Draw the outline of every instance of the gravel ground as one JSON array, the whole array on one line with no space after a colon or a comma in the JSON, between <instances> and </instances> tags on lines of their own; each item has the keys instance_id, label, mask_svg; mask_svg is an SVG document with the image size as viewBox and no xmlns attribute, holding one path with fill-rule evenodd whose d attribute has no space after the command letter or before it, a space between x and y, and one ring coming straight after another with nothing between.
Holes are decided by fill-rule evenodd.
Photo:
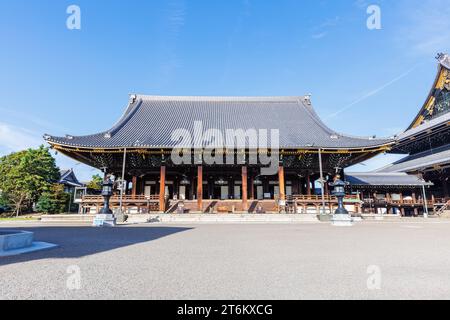
<instances>
[{"instance_id":1,"label":"gravel ground","mask_svg":"<svg viewBox=\"0 0 450 320\"><path fill-rule=\"evenodd\" d=\"M65 225L43 225L28 223L0 225L2 229L18 228L35 232L35 240L59 244L60 248L13 257L0 258L0 299L450 299L450 223L414 222L402 223L390 222L378 223L363 222L351 228L339 228L324 224L317 224L151 225L122 226L111 229L98 229L87 226Z\"/></svg>"}]
</instances>

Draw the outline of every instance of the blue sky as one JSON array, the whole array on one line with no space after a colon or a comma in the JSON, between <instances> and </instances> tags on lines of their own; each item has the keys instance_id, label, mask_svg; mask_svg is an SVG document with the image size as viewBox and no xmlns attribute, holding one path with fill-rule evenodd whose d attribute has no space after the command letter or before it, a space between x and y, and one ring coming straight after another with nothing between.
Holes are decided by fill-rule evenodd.
<instances>
[{"instance_id":1,"label":"blue sky","mask_svg":"<svg viewBox=\"0 0 450 320\"><path fill-rule=\"evenodd\" d=\"M355 135L392 136L407 127L426 98L436 72L436 52L450 52L450 8L445 0L425 0L367 1L363 0L319 1L284 0L272 1L244 0L171 0L167 1L45 0L0 0L0 155L40 144L44 133L55 135L95 133L108 128L118 119L127 103L129 92L159 95L300 95L311 93L316 111L329 126L337 131ZM366 27L367 7L375 3L381 7L382 30L370 30ZM81 30L70 30L66 28L67 7L73 3L81 8ZM63 168L74 167L82 180L88 179L94 171L58 155L58 164ZM375 169L398 156L381 156L353 169L359 171Z\"/></svg>"}]
</instances>

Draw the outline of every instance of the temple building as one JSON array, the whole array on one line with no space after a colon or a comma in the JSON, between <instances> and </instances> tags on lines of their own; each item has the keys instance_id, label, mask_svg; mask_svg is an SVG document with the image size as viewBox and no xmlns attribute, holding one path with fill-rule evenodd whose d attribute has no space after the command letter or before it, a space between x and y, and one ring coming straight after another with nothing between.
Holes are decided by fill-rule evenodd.
<instances>
[{"instance_id":1,"label":"temple building","mask_svg":"<svg viewBox=\"0 0 450 320\"><path fill-rule=\"evenodd\" d=\"M56 150L76 160L116 176L116 192L110 201L114 209L121 207L130 213L164 212L168 213L277 212L318 213L322 209L331 212L337 204L327 185L338 172L348 183L348 194L344 203L352 212L393 214L415 216L449 207L450 126L450 56L439 53L438 74L425 103L406 131L391 139L354 137L338 133L326 126L314 111L310 96L286 97L179 97L132 95L122 117L107 131L86 136L72 136L58 137L45 135L45 140ZM404 154L404 158L375 172L367 173L345 173L344 169L384 152ZM102 204L102 197L94 195L86 195L79 201L84 212L97 212Z\"/></svg>"},{"instance_id":2,"label":"temple building","mask_svg":"<svg viewBox=\"0 0 450 320\"><path fill-rule=\"evenodd\" d=\"M77 187L82 187L85 185L79 181L75 174L74 170L72 169L63 169L65 170L60 170L60 179L58 182L59 184L64 185L64 192L71 193L73 193Z\"/></svg>"},{"instance_id":3,"label":"temple building","mask_svg":"<svg viewBox=\"0 0 450 320\"><path fill-rule=\"evenodd\" d=\"M439 62L436 78L423 106L406 131L401 134L396 138L396 142L389 152L406 155L404 158L379 170L380 173L395 173L401 172L420 175L424 180L431 181L433 185L430 190L434 197L442 199L445 203L449 197L449 178L450 156L450 57L446 54L439 54L437 58Z\"/></svg>"},{"instance_id":4,"label":"temple building","mask_svg":"<svg viewBox=\"0 0 450 320\"><path fill-rule=\"evenodd\" d=\"M349 184L349 192L358 193L362 203L362 212L367 213L390 213L411 216L422 215L428 211L436 213L442 212L450 206L449 195L450 137L450 57L446 54L439 54L437 58L439 62L436 78L424 104L408 128L402 133L395 137L395 142L388 152L395 154L405 154L403 158L396 162L370 173L347 173L346 179Z\"/></svg>"},{"instance_id":5,"label":"temple building","mask_svg":"<svg viewBox=\"0 0 450 320\"><path fill-rule=\"evenodd\" d=\"M361 173L346 172L345 178L348 184L348 190L349 194L357 194L361 202L361 214L389 214L401 216L418 216L427 213L436 213L436 210L440 208L438 200L429 190L433 185L431 182L424 180L421 176L413 174L409 174L401 172L397 173L381 173L377 172Z\"/></svg>"},{"instance_id":6,"label":"temple building","mask_svg":"<svg viewBox=\"0 0 450 320\"><path fill-rule=\"evenodd\" d=\"M349 136L335 132L324 124L313 109L310 96L288 97L176 97L131 95L124 114L112 128L103 132L85 136L72 136L58 137L45 135L45 140L56 150L76 160L104 171L128 183L120 184L123 195L118 191L111 201L113 207L124 206L128 212L179 212L181 206L184 212L281 212L280 203L293 203L294 210L299 213L318 212L320 206L325 205L331 211L336 204L336 199L330 195L327 182L338 172L342 173L343 169L389 150L395 142L391 139L367 138ZM99 196L85 196L81 205L92 212L98 210L102 200ZM351 196L345 201L359 211L359 200Z\"/></svg>"}]
</instances>

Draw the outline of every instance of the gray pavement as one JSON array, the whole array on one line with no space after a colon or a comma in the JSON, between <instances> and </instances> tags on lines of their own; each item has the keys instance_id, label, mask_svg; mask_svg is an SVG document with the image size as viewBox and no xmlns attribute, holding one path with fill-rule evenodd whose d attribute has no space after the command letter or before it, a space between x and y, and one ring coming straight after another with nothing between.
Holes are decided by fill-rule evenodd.
<instances>
[{"instance_id":1,"label":"gray pavement","mask_svg":"<svg viewBox=\"0 0 450 320\"><path fill-rule=\"evenodd\" d=\"M98 229L87 226L0 223L0 229L17 228L34 231L36 240L59 244L60 248L13 257L0 258L0 299L301 299L450 299L450 223L412 222L363 222L351 228L338 228L325 224L316 224L152 225L123 226L112 229Z\"/></svg>"}]
</instances>

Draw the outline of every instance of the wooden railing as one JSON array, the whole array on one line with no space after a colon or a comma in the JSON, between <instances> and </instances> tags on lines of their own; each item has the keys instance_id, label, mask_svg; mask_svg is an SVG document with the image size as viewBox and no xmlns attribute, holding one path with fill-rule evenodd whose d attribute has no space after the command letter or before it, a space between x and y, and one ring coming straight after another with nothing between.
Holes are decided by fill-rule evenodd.
<instances>
[{"instance_id":1,"label":"wooden railing","mask_svg":"<svg viewBox=\"0 0 450 320\"><path fill-rule=\"evenodd\" d=\"M407 208L417 208L424 205L423 199L407 199L393 200L389 197L378 199L362 199L357 195L347 195L344 199L345 205L355 205L356 211L364 207ZM337 197L330 195L324 195L324 198L320 195L292 195L286 197L285 205L288 206L308 208L312 206L317 208L321 206L324 199L326 207L332 209L337 205ZM143 195L122 195L122 205L129 208L136 208L158 211L159 205L159 195L151 195L147 196ZM104 198L100 195L86 195L82 198L81 205L86 208L94 206L98 208L102 205ZM428 208L434 208L435 211L442 208L440 212L450 207L450 203L449 199L432 198L431 200L426 199L426 204ZM115 195L110 198L110 203L112 207L118 207L120 204L120 195ZM280 207L279 199L266 200L269 206ZM238 207L242 200L226 200L227 203L236 202ZM166 198L166 208L170 209L169 202ZM206 201L216 201L220 202L220 200L207 199ZM248 199L249 203L256 200ZM195 199L191 202L196 204Z\"/></svg>"},{"instance_id":2,"label":"wooden railing","mask_svg":"<svg viewBox=\"0 0 450 320\"><path fill-rule=\"evenodd\" d=\"M148 196L142 195L123 195L122 198L122 202L125 203L146 202L158 202L159 200L159 195L152 195ZM99 195L85 195L82 199L82 203L102 203L104 200L103 196ZM110 198L110 203L116 203L120 202L120 197L119 195L115 195Z\"/></svg>"},{"instance_id":3,"label":"wooden railing","mask_svg":"<svg viewBox=\"0 0 450 320\"><path fill-rule=\"evenodd\" d=\"M438 214L439 216L443 214L444 212L445 211L449 209L450 207L450 200L449 200L441 206L437 212L437 216Z\"/></svg>"},{"instance_id":4,"label":"wooden railing","mask_svg":"<svg viewBox=\"0 0 450 320\"><path fill-rule=\"evenodd\" d=\"M334 196L328 195L324 195L323 197L320 195L293 195L292 198L294 201L301 202L321 202L325 199L325 202L336 202L337 200L338 199ZM356 195L348 195L344 197L344 202L348 201L352 201L352 202L360 200L358 196Z\"/></svg>"}]
</instances>

